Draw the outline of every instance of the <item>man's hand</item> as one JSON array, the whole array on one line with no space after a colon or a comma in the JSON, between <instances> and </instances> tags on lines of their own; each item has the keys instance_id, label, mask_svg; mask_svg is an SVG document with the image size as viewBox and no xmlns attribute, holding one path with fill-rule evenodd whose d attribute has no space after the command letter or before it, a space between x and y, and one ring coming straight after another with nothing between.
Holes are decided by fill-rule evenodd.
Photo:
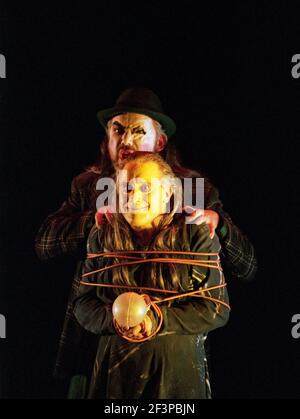
<instances>
[{"instance_id":1,"label":"man's hand","mask_svg":"<svg viewBox=\"0 0 300 419\"><path fill-rule=\"evenodd\" d=\"M112 215L113 211L112 207L108 206L103 206L105 207L100 207L97 211L95 215L95 221L97 228L100 228L101 223L104 215L108 218Z\"/></svg>"},{"instance_id":2,"label":"man's hand","mask_svg":"<svg viewBox=\"0 0 300 419\"><path fill-rule=\"evenodd\" d=\"M186 206L182 209L187 212L189 215L186 216L186 222L190 224L194 224L199 225L204 222L208 225L209 230L211 239L213 238L215 233L215 229L217 228L219 221L219 217L218 213L212 210L208 210L198 209L190 206Z\"/></svg>"}]
</instances>

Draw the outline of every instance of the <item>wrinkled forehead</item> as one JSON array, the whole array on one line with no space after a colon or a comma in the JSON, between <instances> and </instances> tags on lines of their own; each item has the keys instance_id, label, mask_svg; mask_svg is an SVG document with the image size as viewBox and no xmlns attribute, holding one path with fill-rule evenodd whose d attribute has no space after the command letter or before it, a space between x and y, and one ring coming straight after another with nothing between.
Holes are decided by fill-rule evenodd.
<instances>
[{"instance_id":1,"label":"wrinkled forehead","mask_svg":"<svg viewBox=\"0 0 300 419\"><path fill-rule=\"evenodd\" d=\"M117 122L120 124L125 127L134 127L138 126L147 129L152 129L154 128L153 121L151 118L145 115L133 113L124 113L126 114L122 114L118 115L111 119L111 123Z\"/></svg>"}]
</instances>

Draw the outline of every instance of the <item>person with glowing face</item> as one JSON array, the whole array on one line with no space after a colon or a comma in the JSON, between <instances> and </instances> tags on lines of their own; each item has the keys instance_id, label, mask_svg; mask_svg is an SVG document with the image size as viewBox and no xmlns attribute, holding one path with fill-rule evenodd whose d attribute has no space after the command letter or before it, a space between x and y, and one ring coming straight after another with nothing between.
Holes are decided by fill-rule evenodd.
<instances>
[{"instance_id":1,"label":"person with glowing face","mask_svg":"<svg viewBox=\"0 0 300 419\"><path fill-rule=\"evenodd\" d=\"M117 182L119 185L120 211L127 222L133 231L133 234L141 245L148 245L158 229L163 216L169 209L168 203L172 194L175 184L172 180L174 176L170 169L158 156L151 153L136 153L129 156L124 164L123 170L117 171ZM146 315L143 324L139 325L128 331L124 331L124 334L130 337L144 337L140 333L143 326L146 336L150 334L152 329L152 324L150 316ZM179 201L175 201L175 207L169 220L171 222L172 216L179 205ZM127 183L122 183L123 175L126 175ZM177 188L182 186L177 184Z\"/></svg>"},{"instance_id":2,"label":"person with glowing face","mask_svg":"<svg viewBox=\"0 0 300 419\"><path fill-rule=\"evenodd\" d=\"M127 158L123 168L117 171L117 183L119 190L120 212L131 228L133 234L140 245L149 245L155 235L162 225L166 226L173 221L173 217L181 202L181 183L176 183L174 174L171 169L158 155L152 153L141 152L137 153L133 153ZM124 331L125 335L137 337L143 337L140 333L143 326L146 335L150 335L152 328L152 323L150 317L146 315L144 324L139 325L129 331ZM172 195L174 197L172 210L168 204ZM123 182L123 177L126 177L127 182ZM179 195L175 188L180 189Z\"/></svg>"},{"instance_id":3,"label":"person with glowing face","mask_svg":"<svg viewBox=\"0 0 300 419\"><path fill-rule=\"evenodd\" d=\"M216 304L209 300L193 299L162 305L163 321L162 327L154 337L158 320L150 307L140 323L130 327L120 323L114 326L117 320L113 315L115 299L131 286L148 287L148 291L139 290L147 302L160 296L160 291L165 289L184 293L202 287L212 287L224 284L224 275L217 270L199 266L154 262L121 266L119 256L112 256L112 251L148 251L181 251L185 249L203 253L201 257L210 260L210 253L216 254L220 248L217 237L210 239L207 224L191 225L185 223L183 215L177 211L181 201L174 191L180 185L173 182L175 176L170 167L159 155L152 153L131 154L122 168L117 171L118 198L121 202L118 213L104 215L100 225L92 227L88 240L88 251L94 255L100 252L101 256L86 259L82 271L87 282L81 283L74 304L74 313L79 324L88 331L99 335L99 345L88 389L87 398L209 398L209 392L206 377L204 337L210 331L225 324L228 319L228 310L220 304ZM227 301L227 292L223 287L211 291L209 295L219 301ZM123 171L126 171L127 182L124 182ZM119 336L120 331L122 336L128 338L130 343ZM107 257L102 257L102 251L107 252ZM144 341L150 334L152 339ZM125 286L125 290L116 286ZM127 310L125 320L129 316ZM106 270L109 265L112 269Z\"/></svg>"}]
</instances>

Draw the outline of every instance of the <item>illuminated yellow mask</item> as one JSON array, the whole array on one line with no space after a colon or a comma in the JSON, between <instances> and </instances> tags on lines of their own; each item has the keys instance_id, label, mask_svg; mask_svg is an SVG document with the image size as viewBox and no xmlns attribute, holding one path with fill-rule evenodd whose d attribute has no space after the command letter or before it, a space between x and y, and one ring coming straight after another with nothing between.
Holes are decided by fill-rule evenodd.
<instances>
[{"instance_id":1,"label":"illuminated yellow mask","mask_svg":"<svg viewBox=\"0 0 300 419\"><path fill-rule=\"evenodd\" d=\"M159 221L161 215L167 211L167 204L170 198L170 189L164 181L163 183L164 176L158 164L150 161L142 163L143 164L132 161L123 166L126 171L128 181L125 185L121 183L122 196L127 195L127 199L122 211L125 218L132 228L137 230L155 228Z\"/></svg>"}]
</instances>

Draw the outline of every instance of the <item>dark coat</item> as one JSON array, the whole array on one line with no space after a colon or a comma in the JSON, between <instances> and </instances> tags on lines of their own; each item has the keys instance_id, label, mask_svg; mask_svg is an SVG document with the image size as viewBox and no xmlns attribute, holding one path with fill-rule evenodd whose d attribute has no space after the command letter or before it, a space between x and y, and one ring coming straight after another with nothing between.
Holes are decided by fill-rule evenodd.
<instances>
[{"instance_id":1,"label":"dark coat","mask_svg":"<svg viewBox=\"0 0 300 419\"><path fill-rule=\"evenodd\" d=\"M78 295L74 302L74 314L81 326L88 331L100 336L88 394L88 398L109 398L130 399L140 398L155 399L200 399L209 397L204 345L204 337L209 331L222 326L227 322L229 311L226 307L208 300L190 297L176 300L171 304L160 305L163 313L163 324L159 333L150 340L138 343L126 341L117 335L112 322L112 304L117 295L125 290L90 286L80 284ZM183 225L177 234L175 250L198 252L219 252L220 246L217 236L211 239L207 225ZM181 293L189 291L224 284L224 275L216 269L190 265L178 265ZM147 264L129 265L130 284L152 287L151 277L147 272ZM88 239L89 253L103 252L101 231L93 228ZM103 258L86 259L82 273L96 270L112 263L111 259ZM111 284L111 270L90 275L84 279L92 283ZM228 303L226 288L211 290L207 295ZM163 265L164 280L169 289L173 289L168 265ZM217 256L188 256L189 259L216 260ZM139 246L134 250L145 250L148 248ZM145 292L163 298L161 294Z\"/></svg>"}]
</instances>

